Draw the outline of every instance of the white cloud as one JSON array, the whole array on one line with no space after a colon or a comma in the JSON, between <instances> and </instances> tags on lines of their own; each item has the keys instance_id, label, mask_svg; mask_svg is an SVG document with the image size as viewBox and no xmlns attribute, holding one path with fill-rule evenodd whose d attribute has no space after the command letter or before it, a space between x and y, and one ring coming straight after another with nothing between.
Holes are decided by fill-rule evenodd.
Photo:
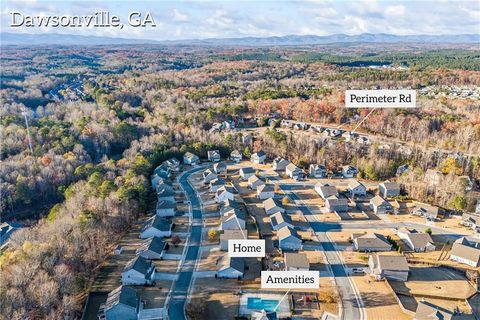
<instances>
[{"instance_id":1,"label":"white cloud","mask_svg":"<svg viewBox=\"0 0 480 320\"><path fill-rule=\"evenodd\" d=\"M173 8L173 21L180 22L185 22L189 21L189 17L185 14L181 13L180 11L175 8L174 10Z\"/></svg>"},{"instance_id":2,"label":"white cloud","mask_svg":"<svg viewBox=\"0 0 480 320\"><path fill-rule=\"evenodd\" d=\"M385 15L390 17L403 16L405 15L406 11L406 10L405 6L401 5L396 5L398 6L388 6L385 11Z\"/></svg>"}]
</instances>

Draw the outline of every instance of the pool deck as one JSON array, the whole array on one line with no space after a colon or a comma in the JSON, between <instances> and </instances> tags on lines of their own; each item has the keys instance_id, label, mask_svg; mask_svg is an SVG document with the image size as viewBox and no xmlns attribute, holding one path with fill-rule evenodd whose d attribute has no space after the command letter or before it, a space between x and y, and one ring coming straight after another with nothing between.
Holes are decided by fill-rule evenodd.
<instances>
[{"instance_id":1,"label":"pool deck","mask_svg":"<svg viewBox=\"0 0 480 320\"><path fill-rule=\"evenodd\" d=\"M260 310L249 309L247 304L248 298L260 298L266 300L277 300L279 301L283 298L284 294L278 294L256 293L245 293L240 297L239 316L249 316L254 311L262 311ZM287 295L277 308L277 316L280 318L290 317L291 315L290 308L289 295Z\"/></svg>"}]
</instances>

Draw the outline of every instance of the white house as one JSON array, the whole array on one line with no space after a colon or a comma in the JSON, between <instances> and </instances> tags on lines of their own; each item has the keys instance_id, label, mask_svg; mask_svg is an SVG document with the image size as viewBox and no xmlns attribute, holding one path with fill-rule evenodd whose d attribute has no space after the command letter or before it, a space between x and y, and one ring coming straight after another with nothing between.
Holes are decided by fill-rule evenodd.
<instances>
[{"instance_id":1,"label":"white house","mask_svg":"<svg viewBox=\"0 0 480 320\"><path fill-rule=\"evenodd\" d=\"M355 179L351 179L348 184L348 188L351 197L366 196L366 187L361 183Z\"/></svg>"},{"instance_id":2,"label":"white house","mask_svg":"<svg viewBox=\"0 0 480 320\"><path fill-rule=\"evenodd\" d=\"M121 281L123 285L143 285L150 284L154 281L155 271L155 266L153 262L142 257L137 255L135 258L128 262L121 275Z\"/></svg>"},{"instance_id":3,"label":"white house","mask_svg":"<svg viewBox=\"0 0 480 320\"><path fill-rule=\"evenodd\" d=\"M232 257L224 256L218 263L218 268L215 276L218 278L239 279L243 278L245 267L245 262L244 258L238 257Z\"/></svg>"},{"instance_id":4,"label":"white house","mask_svg":"<svg viewBox=\"0 0 480 320\"><path fill-rule=\"evenodd\" d=\"M221 230L241 230L245 229L246 225L246 220L244 212L240 211L241 210L234 209L234 212L226 215L221 218L220 229Z\"/></svg>"},{"instance_id":5,"label":"white house","mask_svg":"<svg viewBox=\"0 0 480 320\"><path fill-rule=\"evenodd\" d=\"M377 195L370 200L370 206L376 215L377 214L385 214L393 211L393 208L390 203L385 200L381 197Z\"/></svg>"},{"instance_id":6,"label":"white house","mask_svg":"<svg viewBox=\"0 0 480 320\"><path fill-rule=\"evenodd\" d=\"M167 237L171 236L172 223L168 220L157 215L155 215L147 220L146 225L142 229L140 234L140 238L144 239L156 236L157 237Z\"/></svg>"},{"instance_id":7,"label":"white house","mask_svg":"<svg viewBox=\"0 0 480 320\"><path fill-rule=\"evenodd\" d=\"M158 195L158 193L165 189L169 191L174 191L171 181L161 178L157 180L156 185L154 188Z\"/></svg>"},{"instance_id":8,"label":"white house","mask_svg":"<svg viewBox=\"0 0 480 320\"><path fill-rule=\"evenodd\" d=\"M217 174L210 169L206 169L203 173L203 180L204 184L208 184L212 181L216 179L217 179Z\"/></svg>"},{"instance_id":9,"label":"white house","mask_svg":"<svg viewBox=\"0 0 480 320\"><path fill-rule=\"evenodd\" d=\"M397 234L410 249L411 250L417 252L425 252L434 251L436 247L430 235L426 233L421 233L414 229L400 228L397 232Z\"/></svg>"},{"instance_id":10,"label":"white house","mask_svg":"<svg viewBox=\"0 0 480 320\"><path fill-rule=\"evenodd\" d=\"M165 164L163 163L155 168L153 174L165 179L169 178L171 175L171 171L169 167Z\"/></svg>"},{"instance_id":11,"label":"white house","mask_svg":"<svg viewBox=\"0 0 480 320\"><path fill-rule=\"evenodd\" d=\"M163 257L164 251L166 248L166 244L162 239L162 238L155 237L151 237L151 238L146 239L142 244L140 248L136 250L136 254L146 259L153 260L161 260Z\"/></svg>"},{"instance_id":12,"label":"white house","mask_svg":"<svg viewBox=\"0 0 480 320\"><path fill-rule=\"evenodd\" d=\"M338 197L339 195L337 190L336 187L328 184L321 184L319 183L315 185L315 191L325 200L328 198L333 196Z\"/></svg>"},{"instance_id":13,"label":"white house","mask_svg":"<svg viewBox=\"0 0 480 320\"><path fill-rule=\"evenodd\" d=\"M193 166L199 163L200 161L199 157L192 153L188 152L184 154L183 159L183 163L186 165L191 165Z\"/></svg>"},{"instance_id":14,"label":"white house","mask_svg":"<svg viewBox=\"0 0 480 320\"><path fill-rule=\"evenodd\" d=\"M355 167L348 165L342 167L342 176L345 178L354 178L358 174L358 170Z\"/></svg>"},{"instance_id":15,"label":"white house","mask_svg":"<svg viewBox=\"0 0 480 320\"><path fill-rule=\"evenodd\" d=\"M291 228L293 229L294 227L291 220L289 216L280 212L276 212L270 216L272 229L276 231L286 226Z\"/></svg>"},{"instance_id":16,"label":"white house","mask_svg":"<svg viewBox=\"0 0 480 320\"><path fill-rule=\"evenodd\" d=\"M263 200L270 198L273 198L275 195L275 190L273 185L262 184L264 185L259 185L257 188L257 198Z\"/></svg>"},{"instance_id":17,"label":"white house","mask_svg":"<svg viewBox=\"0 0 480 320\"><path fill-rule=\"evenodd\" d=\"M175 215L175 204L171 202L167 201L158 201L157 204L156 209L156 213L158 216L165 217L171 217Z\"/></svg>"},{"instance_id":18,"label":"white house","mask_svg":"<svg viewBox=\"0 0 480 320\"><path fill-rule=\"evenodd\" d=\"M175 202L174 194L175 196L175 194L173 190L168 188L166 188L159 190L157 188L157 200L160 201L164 201Z\"/></svg>"},{"instance_id":19,"label":"white house","mask_svg":"<svg viewBox=\"0 0 480 320\"><path fill-rule=\"evenodd\" d=\"M291 163L287 165L285 171L287 175L288 176L293 179L298 180L300 180L304 178L304 174L303 170L299 168L292 163Z\"/></svg>"},{"instance_id":20,"label":"white house","mask_svg":"<svg viewBox=\"0 0 480 320\"><path fill-rule=\"evenodd\" d=\"M395 182L391 182L387 180L388 181L383 182L379 184L379 192L382 197L386 198L390 197L399 196L400 194L400 184L399 184Z\"/></svg>"},{"instance_id":21,"label":"white house","mask_svg":"<svg viewBox=\"0 0 480 320\"><path fill-rule=\"evenodd\" d=\"M326 178L328 173L328 172L327 168L323 165L319 164L310 164L309 169L309 173L311 177L316 178Z\"/></svg>"},{"instance_id":22,"label":"white house","mask_svg":"<svg viewBox=\"0 0 480 320\"><path fill-rule=\"evenodd\" d=\"M225 185L225 180L221 178L219 178L212 180L210 183L210 187L209 192L216 192L217 190Z\"/></svg>"},{"instance_id":23,"label":"white house","mask_svg":"<svg viewBox=\"0 0 480 320\"><path fill-rule=\"evenodd\" d=\"M388 241L386 237L381 234L376 233L372 233L360 234L354 233L351 237L353 241L353 248L358 251L365 252L391 251L392 245Z\"/></svg>"},{"instance_id":24,"label":"white house","mask_svg":"<svg viewBox=\"0 0 480 320\"><path fill-rule=\"evenodd\" d=\"M480 266L480 242L471 241L463 237L454 242L450 254L450 260L469 265L476 268Z\"/></svg>"},{"instance_id":25,"label":"white house","mask_svg":"<svg viewBox=\"0 0 480 320\"><path fill-rule=\"evenodd\" d=\"M284 258L285 270L288 271L308 271L310 268L310 264L308 260L307 255L304 253L298 253L288 252L284 254Z\"/></svg>"},{"instance_id":26,"label":"white house","mask_svg":"<svg viewBox=\"0 0 480 320\"><path fill-rule=\"evenodd\" d=\"M103 314L106 320L115 320L119 319L132 320L137 320L139 311L143 306L139 297L135 289L125 286L121 285L109 293L105 303L101 304L99 312Z\"/></svg>"},{"instance_id":27,"label":"white house","mask_svg":"<svg viewBox=\"0 0 480 320\"><path fill-rule=\"evenodd\" d=\"M215 196L215 199L217 203L223 202L224 201L228 199L230 200L234 200L234 194L235 190L233 187L227 186L223 186L217 189Z\"/></svg>"},{"instance_id":28,"label":"white house","mask_svg":"<svg viewBox=\"0 0 480 320\"><path fill-rule=\"evenodd\" d=\"M297 251L301 249L302 249L302 240L300 236L298 234L295 229L285 226L277 231L277 233L279 244L279 248L285 251Z\"/></svg>"},{"instance_id":29,"label":"white house","mask_svg":"<svg viewBox=\"0 0 480 320\"><path fill-rule=\"evenodd\" d=\"M262 150L257 152L253 154L252 153L251 160L252 162L257 164L261 164L265 163L266 159L266 153Z\"/></svg>"},{"instance_id":30,"label":"white house","mask_svg":"<svg viewBox=\"0 0 480 320\"><path fill-rule=\"evenodd\" d=\"M331 212L347 212L348 210L348 200L343 198L338 199L337 197L333 196L331 197L326 199L325 202L325 207Z\"/></svg>"},{"instance_id":31,"label":"white house","mask_svg":"<svg viewBox=\"0 0 480 320\"><path fill-rule=\"evenodd\" d=\"M248 185L250 189L255 190L256 190L258 186L266 184L265 183L265 182L257 177L256 175L252 175L249 179L248 177Z\"/></svg>"},{"instance_id":32,"label":"white house","mask_svg":"<svg viewBox=\"0 0 480 320\"><path fill-rule=\"evenodd\" d=\"M167 160L162 163L167 166L171 171L175 172L179 172L180 170L180 161L176 158L171 158Z\"/></svg>"},{"instance_id":33,"label":"white house","mask_svg":"<svg viewBox=\"0 0 480 320\"><path fill-rule=\"evenodd\" d=\"M372 254L369 258L369 269L370 273L378 279L387 279L399 281L407 281L409 273L409 267L405 256L401 255L382 255Z\"/></svg>"},{"instance_id":34,"label":"white house","mask_svg":"<svg viewBox=\"0 0 480 320\"><path fill-rule=\"evenodd\" d=\"M273 163L273 169L277 171L284 171L286 168L289 163L290 165L290 161L287 160L283 158L279 157L278 157L274 159L272 165Z\"/></svg>"},{"instance_id":35,"label":"white house","mask_svg":"<svg viewBox=\"0 0 480 320\"><path fill-rule=\"evenodd\" d=\"M283 213L286 211L285 210L280 203L280 202L272 197L270 197L263 201L263 205L266 213L267 215L271 215L276 213L278 212Z\"/></svg>"},{"instance_id":36,"label":"white house","mask_svg":"<svg viewBox=\"0 0 480 320\"><path fill-rule=\"evenodd\" d=\"M223 162L218 162L213 165L213 171L217 174L223 174L227 173L227 167L225 163Z\"/></svg>"},{"instance_id":37,"label":"white house","mask_svg":"<svg viewBox=\"0 0 480 320\"><path fill-rule=\"evenodd\" d=\"M249 180L247 179L256 174L253 168L251 167L244 167L240 169L239 172L242 179L243 180Z\"/></svg>"},{"instance_id":38,"label":"white house","mask_svg":"<svg viewBox=\"0 0 480 320\"><path fill-rule=\"evenodd\" d=\"M243 159L241 152L240 154L239 150L236 150L232 151L230 155L230 159L235 163L240 163L238 162L242 161L242 157Z\"/></svg>"},{"instance_id":39,"label":"white house","mask_svg":"<svg viewBox=\"0 0 480 320\"><path fill-rule=\"evenodd\" d=\"M209 161L215 162L219 162L221 158L220 154L218 150L209 150L207 153L207 157Z\"/></svg>"},{"instance_id":40,"label":"white house","mask_svg":"<svg viewBox=\"0 0 480 320\"><path fill-rule=\"evenodd\" d=\"M248 235L247 230L234 230L226 229L220 236L220 249L223 251L228 251L228 240L239 240L244 239Z\"/></svg>"}]
</instances>

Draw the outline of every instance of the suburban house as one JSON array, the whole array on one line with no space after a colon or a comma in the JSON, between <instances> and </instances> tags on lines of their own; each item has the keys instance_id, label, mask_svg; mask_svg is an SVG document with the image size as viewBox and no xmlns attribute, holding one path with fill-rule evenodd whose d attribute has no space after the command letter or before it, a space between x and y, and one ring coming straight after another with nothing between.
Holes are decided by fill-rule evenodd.
<instances>
[{"instance_id":1,"label":"suburban house","mask_svg":"<svg viewBox=\"0 0 480 320\"><path fill-rule=\"evenodd\" d=\"M230 200L234 200L234 194L235 190L233 187L224 185L224 186L221 187L217 189L215 196L216 202L219 203L224 201L228 199Z\"/></svg>"},{"instance_id":2,"label":"suburban house","mask_svg":"<svg viewBox=\"0 0 480 320\"><path fill-rule=\"evenodd\" d=\"M476 213L472 213L464 212L462 216L462 221L460 222L462 225L470 228L478 233L480 233L480 214Z\"/></svg>"},{"instance_id":3,"label":"suburban house","mask_svg":"<svg viewBox=\"0 0 480 320\"><path fill-rule=\"evenodd\" d=\"M366 195L366 187L356 179L351 179L348 183L348 189L351 197L364 196Z\"/></svg>"},{"instance_id":4,"label":"suburban house","mask_svg":"<svg viewBox=\"0 0 480 320\"><path fill-rule=\"evenodd\" d=\"M246 225L246 221L245 214L244 212L236 209L234 209L234 212L232 212L224 216L222 216L220 226L220 230L241 230L245 229Z\"/></svg>"},{"instance_id":5,"label":"suburban house","mask_svg":"<svg viewBox=\"0 0 480 320\"><path fill-rule=\"evenodd\" d=\"M305 176L303 170L299 168L295 165L293 163L289 163L286 167L285 169L286 175L295 180L299 180L304 179Z\"/></svg>"},{"instance_id":6,"label":"suburban house","mask_svg":"<svg viewBox=\"0 0 480 320\"><path fill-rule=\"evenodd\" d=\"M165 217L171 217L175 215L175 203L167 201L158 201L156 207L156 213L158 216Z\"/></svg>"},{"instance_id":7,"label":"suburban house","mask_svg":"<svg viewBox=\"0 0 480 320\"><path fill-rule=\"evenodd\" d=\"M271 225L273 230L277 231L282 228L286 226L294 229L294 225L292 223L291 218L287 215L280 212L275 212L277 213L272 214L270 218L271 220Z\"/></svg>"},{"instance_id":8,"label":"suburban house","mask_svg":"<svg viewBox=\"0 0 480 320\"><path fill-rule=\"evenodd\" d=\"M388 181L383 182L379 184L379 192L382 197L386 198L390 197L399 196L400 194L400 184L399 184L395 182L391 182L387 180Z\"/></svg>"},{"instance_id":9,"label":"suburban house","mask_svg":"<svg viewBox=\"0 0 480 320\"><path fill-rule=\"evenodd\" d=\"M241 257L231 257L225 256L221 258L218 264L218 268L215 276L218 278L239 279L243 278L245 267L245 259Z\"/></svg>"},{"instance_id":10,"label":"suburban house","mask_svg":"<svg viewBox=\"0 0 480 320\"><path fill-rule=\"evenodd\" d=\"M268 184L262 184L257 187L257 198L264 200L269 198L273 198L275 195L275 189L273 185Z\"/></svg>"},{"instance_id":11,"label":"suburban house","mask_svg":"<svg viewBox=\"0 0 480 320\"><path fill-rule=\"evenodd\" d=\"M315 191L325 200L328 198L333 196L338 197L339 195L337 190L336 187L331 185L318 183L318 184L315 185Z\"/></svg>"},{"instance_id":12,"label":"suburban house","mask_svg":"<svg viewBox=\"0 0 480 320\"><path fill-rule=\"evenodd\" d=\"M388 241L382 234L374 233L358 234L354 233L351 237L353 242L353 248L358 251L365 252L370 252L389 251L392 249L392 245Z\"/></svg>"},{"instance_id":13,"label":"suburban house","mask_svg":"<svg viewBox=\"0 0 480 320\"><path fill-rule=\"evenodd\" d=\"M401 255L381 255L373 254L369 256L368 264L371 274L375 276L378 279L385 279L400 281L407 281L409 273L409 267L405 256Z\"/></svg>"},{"instance_id":14,"label":"suburban house","mask_svg":"<svg viewBox=\"0 0 480 320\"><path fill-rule=\"evenodd\" d=\"M300 253L286 252L284 256L284 260L285 268L286 271L308 271L310 268L310 264L308 260L307 255L303 253Z\"/></svg>"},{"instance_id":15,"label":"suburban house","mask_svg":"<svg viewBox=\"0 0 480 320\"><path fill-rule=\"evenodd\" d=\"M103 315L105 320L115 320L119 319L132 320L138 320L138 314L141 308L141 301L135 289L122 285L110 292L107 297L106 302L100 305L99 314Z\"/></svg>"},{"instance_id":16,"label":"suburban house","mask_svg":"<svg viewBox=\"0 0 480 320\"><path fill-rule=\"evenodd\" d=\"M15 222L4 222L0 224L0 246L7 244L9 239L13 233L14 233L19 229L23 227L23 225Z\"/></svg>"},{"instance_id":17,"label":"suburban house","mask_svg":"<svg viewBox=\"0 0 480 320\"><path fill-rule=\"evenodd\" d=\"M244 239L248 235L247 230L240 230L236 229L238 230L224 230L224 231L220 236L220 249L223 251L228 251L228 240L235 240Z\"/></svg>"},{"instance_id":18,"label":"suburban house","mask_svg":"<svg viewBox=\"0 0 480 320\"><path fill-rule=\"evenodd\" d=\"M439 213L439 208L428 204L415 201L413 201L414 207L411 213L416 216L422 216L428 219L433 221L437 219L438 219Z\"/></svg>"},{"instance_id":19,"label":"suburban house","mask_svg":"<svg viewBox=\"0 0 480 320\"><path fill-rule=\"evenodd\" d=\"M155 168L153 172L153 174L165 179L169 178L171 175L171 171L169 167L165 164L163 163Z\"/></svg>"},{"instance_id":20,"label":"suburban house","mask_svg":"<svg viewBox=\"0 0 480 320\"><path fill-rule=\"evenodd\" d=\"M220 210L221 215L225 215L234 209L243 211L242 210L242 209L238 202L237 201L228 199L224 201L223 206Z\"/></svg>"},{"instance_id":21,"label":"suburban house","mask_svg":"<svg viewBox=\"0 0 480 320\"><path fill-rule=\"evenodd\" d=\"M279 157L278 157L274 159L272 165L273 163L273 169L277 171L284 171L286 168L289 163L290 165L290 161L287 160L283 158Z\"/></svg>"},{"instance_id":22,"label":"suburban house","mask_svg":"<svg viewBox=\"0 0 480 320\"><path fill-rule=\"evenodd\" d=\"M355 167L348 165L342 167L342 176L345 178L354 178L358 174L358 170Z\"/></svg>"},{"instance_id":23,"label":"suburban house","mask_svg":"<svg viewBox=\"0 0 480 320\"><path fill-rule=\"evenodd\" d=\"M357 134L351 131L345 131L342 135L342 136L345 140L347 142L353 141L356 138Z\"/></svg>"},{"instance_id":24,"label":"suburban house","mask_svg":"<svg viewBox=\"0 0 480 320\"><path fill-rule=\"evenodd\" d=\"M244 167L240 169L239 172L242 179L243 180L247 180L253 175L255 175L255 172L253 168L251 167Z\"/></svg>"},{"instance_id":25,"label":"suburban house","mask_svg":"<svg viewBox=\"0 0 480 320\"><path fill-rule=\"evenodd\" d=\"M203 180L204 184L208 184L215 179L217 179L217 175L214 171L210 169L206 169L203 173Z\"/></svg>"},{"instance_id":26,"label":"suburban house","mask_svg":"<svg viewBox=\"0 0 480 320\"><path fill-rule=\"evenodd\" d=\"M266 153L262 150L252 154L251 157L251 161L256 164L261 164L265 163L266 159Z\"/></svg>"},{"instance_id":27,"label":"suburban house","mask_svg":"<svg viewBox=\"0 0 480 320\"><path fill-rule=\"evenodd\" d=\"M179 172L180 170L180 162L178 159L174 158L171 158L167 160L162 163L167 166L171 171L175 172Z\"/></svg>"},{"instance_id":28,"label":"suburban house","mask_svg":"<svg viewBox=\"0 0 480 320\"><path fill-rule=\"evenodd\" d=\"M230 156L230 160L234 162L234 163L238 163L243 160L241 159L243 158L241 152L240 154L239 150L235 150L231 152Z\"/></svg>"},{"instance_id":29,"label":"suburban house","mask_svg":"<svg viewBox=\"0 0 480 320\"><path fill-rule=\"evenodd\" d=\"M338 198L334 196L331 197L326 199L325 203L325 207L331 212L347 212L348 210L348 200L343 198Z\"/></svg>"},{"instance_id":30,"label":"suburban house","mask_svg":"<svg viewBox=\"0 0 480 320\"><path fill-rule=\"evenodd\" d=\"M175 202L174 193L175 192L171 189L167 188L163 188L162 190L157 190L157 200L160 201L166 201Z\"/></svg>"},{"instance_id":31,"label":"suburban house","mask_svg":"<svg viewBox=\"0 0 480 320\"><path fill-rule=\"evenodd\" d=\"M157 193L165 189L172 191L174 190L172 185L170 181L162 178L158 178L160 179L156 180L156 186L153 187L153 188Z\"/></svg>"},{"instance_id":32,"label":"suburban house","mask_svg":"<svg viewBox=\"0 0 480 320\"><path fill-rule=\"evenodd\" d=\"M453 316L453 312L447 309L438 306L422 299L422 300L418 302L417 308L414 316L414 320L451 320Z\"/></svg>"},{"instance_id":33,"label":"suburban house","mask_svg":"<svg viewBox=\"0 0 480 320\"><path fill-rule=\"evenodd\" d=\"M316 178L326 178L328 173L328 172L327 168L323 165L319 164L310 164L309 169L309 173L311 177Z\"/></svg>"},{"instance_id":34,"label":"suburban house","mask_svg":"<svg viewBox=\"0 0 480 320\"><path fill-rule=\"evenodd\" d=\"M153 283L155 274L155 266L153 262L142 257L137 255L135 258L128 262L121 275L121 281L123 285L143 285L147 284L149 285Z\"/></svg>"},{"instance_id":35,"label":"suburban house","mask_svg":"<svg viewBox=\"0 0 480 320\"><path fill-rule=\"evenodd\" d=\"M271 215L277 213L277 212L284 213L285 211L280 202L272 197L263 201L263 205L266 213L267 215Z\"/></svg>"},{"instance_id":36,"label":"suburban house","mask_svg":"<svg viewBox=\"0 0 480 320\"><path fill-rule=\"evenodd\" d=\"M183 159L183 163L186 165L191 165L193 166L199 163L200 161L200 160L198 156L190 152L188 152L184 154Z\"/></svg>"},{"instance_id":37,"label":"suburban house","mask_svg":"<svg viewBox=\"0 0 480 320\"><path fill-rule=\"evenodd\" d=\"M249 179L248 177L248 185L250 189L255 190L256 190L258 186L266 184L265 183L265 182L257 177L256 175L252 175Z\"/></svg>"},{"instance_id":38,"label":"suburban house","mask_svg":"<svg viewBox=\"0 0 480 320\"><path fill-rule=\"evenodd\" d=\"M385 200L381 197L377 195L371 199L370 202L370 206L372 210L373 210L375 214L385 214L393 211L393 208L389 202Z\"/></svg>"},{"instance_id":39,"label":"suburban house","mask_svg":"<svg viewBox=\"0 0 480 320\"><path fill-rule=\"evenodd\" d=\"M227 165L223 162L218 162L213 165L213 171L217 174L226 174L227 172Z\"/></svg>"},{"instance_id":40,"label":"suburban house","mask_svg":"<svg viewBox=\"0 0 480 320\"><path fill-rule=\"evenodd\" d=\"M165 250L167 245L166 242L164 242L162 238L156 237L152 237L147 239L142 243L142 244L140 248L136 250L136 254L146 259L153 260L159 260L163 258L164 249Z\"/></svg>"},{"instance_id":41,"label":"suburban house","mask_svg":"<svg viewBox=\"0 0 480 320\"><path fill-rule=\"evenodd\" d=\"M469 265L476 268L480 266L480 242L471 241L464 237L462 237L454 242L450 254L450 260Z\"/></svg>"},{"instance_id":42,"label":"suburban house","mask_svg":"<svg viewBox=\"0 0 480 320\"><path fill-rule=\"evenodd\" d=\"M157 237L171 237L172 222L168 220L157 215L155 215L147 220L146 225L142 229L140 234L140 238L144 239L156 236Z\"/></svg>"},{"instance_id":43,"label":"suburban house","mask_svg":"<svg viewBox=\"0 0 480 320\"><path fill-rule=\"evenodd\" d=\"M277 233L279 244L279 248L285 251L297 251L301 249L302 247L302 240L300 236L298 234L295 229L285 226L277 231Z\"/></svg>"},{"instance_id":44,"label":"suburban house","mask_svg":"<svg viewBox=\"0 0 480 320\"><path fill-rule=\"evenodd\" d=\"M436 247L430 235L426 233L421 233L414 229L400 228L397 232L397 234L403 241L412 251L419 252L423 252L434 251Z\"/></svg>"},{"instance_id":45,"label":"suburban house","mask_svg":"<svg viewBox=\"0 0 480 320\"><path fill-rule=\"evenodd\" d=\"M212 192L216 192L217 190L225 185L225 180L221 178L218 177L218 178L211 181L210 182L210 187L209 191Z\"/></svg>"},{"instance_id":46,"label":"suburban house","mask_svg":"<svg viewBox=\"0 0 480 320\"><path fill-rule=\"evenodd\" d=\"M220 154L218 150L209 150L207 153L207 157L209 161L216 162L218 162L222 159L221 158Z\"/></svg>"}]
</instances>

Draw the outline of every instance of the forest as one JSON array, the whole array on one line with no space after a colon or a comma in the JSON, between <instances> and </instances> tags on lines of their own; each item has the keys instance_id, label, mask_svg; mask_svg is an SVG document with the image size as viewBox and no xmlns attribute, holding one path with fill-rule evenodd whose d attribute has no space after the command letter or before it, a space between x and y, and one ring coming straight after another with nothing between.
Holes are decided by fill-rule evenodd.
<instances>
[{"instance_id":1,"label":"forest","mask_svg":"<svg viewBox=\"0 0 480 320\"><path fill-rule=\"evenodd\" d=\"M416 88L434 87L446 92L454 87L473 89L480 87L479 52L468 48L434 50L429 47L412 49L388 48L388 52L373 52L370 46L253 49L247 48L162 47L158 46L134 47L74 47L5 48L1 53L0 124L1 128L0 207L2 221L19 221L28 226L13 235L9 249L0 255L2 317L10 319L38 318L53 319L78 319L86 292L100 264L121 234L154 204L148 180L153 168L165 159L191 151L205 158L207 150L217 147L224 157L237 148L247 155L260 149L265 150L269 157L282 156L291 159L300 167L307 168L310 163L324 163L334 172L347 162L359 167L361 177L379 181L394 177L398 166L408 164L413 170L400 178L411 196L456 211L466 210L474 202L465 189L465 176L478 184L480 174L480 98L449 95L417 97L418 108L411 110L379 110L359 127L362 132L409 145L411 150L406 153L393 146L389 149L377 143L370 146L352 145L340 140L333 144L306 134L296 134L275 128L282 118L336 126L353 123L368 113L367 109L354 111L343 108L344 89L391 88ZM242 145L242 130L209 131L215 123L230 120L242 127L268 126L272 118L274 124L255 137L253 146ZM424 180L428 169L440 170L443 187L431 189ZM358 62L385 62L408 67L401 70L357 67Z\"/></svg>"}]
</instances>

